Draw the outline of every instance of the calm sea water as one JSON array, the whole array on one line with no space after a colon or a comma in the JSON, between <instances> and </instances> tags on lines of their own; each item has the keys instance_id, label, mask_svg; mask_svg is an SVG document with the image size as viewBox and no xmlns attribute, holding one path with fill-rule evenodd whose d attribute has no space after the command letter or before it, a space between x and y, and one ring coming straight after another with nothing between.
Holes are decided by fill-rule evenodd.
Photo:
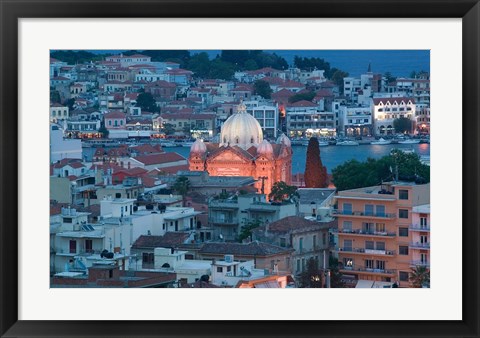
<instances>
[{"instance_id":1,"label":"calm sea water","mask_svg":"<svg viewBox=\"0 0 480 338\"><path fill-rule=\"evenodd\" d=\"M273 52L282 57L292 66L295 54L301 57L317 57L322 58L329 62L331 66L348 72L352 76L358 76L366 72L370 63L372 68L372 72L384 73L389 72L393 75L399 77L406 77L413 71L430 70L430 50L265 50L268 52ZM218 50L191 50L192 54L200 52L207 52L212 59L222 51ZM124 50L111 50L107 51L93 50L88 51L100 54L108 52L111 53L118 53Z\"/></svg>"},{"instance_id":2,"label":"calm sea water","mask_svg":"<svg viewBox=\"0 0 480 338\"><path fill-rule=\"evenodd\" d=\"M414 149L415 153L421 156L430 156L430 144L398 145L370 145L348 146L329 146L320 148L320 154L323 165L327 167L327 171L331 173L332 169L351 159L355 159L359 161L364 161L368 158L372 158L377 159L382 157L388 155L393 148L406 149ZM292 173L304 172L306 159L306 146L293 146ZM189 157L190 147L174 147L163 149L167 152L175 152L185 157ZM94 152L94 148L84 148L84 156L90 161Z\"/></svg>"}]
</instances>

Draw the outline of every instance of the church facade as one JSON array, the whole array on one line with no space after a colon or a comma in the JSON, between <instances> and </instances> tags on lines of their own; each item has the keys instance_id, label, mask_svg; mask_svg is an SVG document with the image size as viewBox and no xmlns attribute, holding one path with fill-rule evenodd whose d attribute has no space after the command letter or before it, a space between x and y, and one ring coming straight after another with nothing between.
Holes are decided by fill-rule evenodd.
<instances>
[{"instance_id":1,"label":"church facade","mask_svg":"<svg viewBox=\"0 0 480 338\"><path fill-rule=\"evenodd\" d=\"M292 150L290 140L283 133L274 144L263 139L263 134L261 126L253 116L246 112L246 107L241 103L236 113L228 118L222 127L220 138L220 143L205 143L198 138L192 146L189 157L189 171L206 171L212 176L252 176L256 180L255 187L259 193L269 194L275 182L283 181L291 186L292 179L291 169L292 165Z\"/></svg>"}]
</instances>

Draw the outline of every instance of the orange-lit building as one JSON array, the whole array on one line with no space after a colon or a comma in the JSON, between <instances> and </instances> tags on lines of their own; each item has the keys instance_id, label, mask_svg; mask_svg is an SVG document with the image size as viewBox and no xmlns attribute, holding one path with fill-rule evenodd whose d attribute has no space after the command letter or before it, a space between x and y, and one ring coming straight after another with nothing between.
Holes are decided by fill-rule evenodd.
<instances>
[{"instance_id":1,"label":"orange-lit building","mask_svg":"<svg viewBox=\"0 0 480 338\"><path fill-rule=\"evenodd\" d=\"M283 181L291 186L292 178L291 170L292 162L292 150L290 140L283 133L274 144L263 139L262 129L258 121L251 115L247 113L245 105L241 103L238 108L236 113L229 117L221 128L220 143L205 143L199 139L191 146L189 161L189 171L208 171L210 176L251 176L258 181L254 184L258 192L268 195L274 183L279 181Z\"/></svg>"},{"instance_id":2,"label":"orange-lit building","mask_svg":"<svg viewBox=\"0 0 480 338\"><path fill-rule=\"evenodd\" d=\"M352 276L358 280L367 280L397 282L400 287L410 287L409 276L416 261L422 261L425 266L429 260L430 241L429 234L429 209L430 195L430 184L418 185L412 183L396 182L390 182L377 186L341 191L336 195L337 207L334 211L338 221L338 243L337 252L342 274Z\"/></svg>"}]
</instances>

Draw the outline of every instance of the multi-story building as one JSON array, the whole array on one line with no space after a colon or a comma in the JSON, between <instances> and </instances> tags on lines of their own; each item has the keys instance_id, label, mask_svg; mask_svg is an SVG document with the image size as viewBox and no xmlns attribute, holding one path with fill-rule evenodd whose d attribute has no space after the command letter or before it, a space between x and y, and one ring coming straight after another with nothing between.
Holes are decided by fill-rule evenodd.
<instances>
[{"instance_id":1,"label":"multi-story building","mask_svg":"<svg viewBox=\"0 0 480 338\"><path fill-rule=\"evenodd\" d=\"M69 118L69 107L67 106L62 105L58 103L52 103L50 106L50 121L56 123L56 122L61 120L65 120Z\"/></svg>"},{"instance_id":2,"label":"multi-story building","mask_svg":"<svg viewBox=\"0 0 480 338\"><path fill-rule=\"evenodd\" d=\"M309 101L302 100L291 104L288 104L286 108L286 126L287 132L290 137L311 136L336 136L336 127L335 116L333 112L324 111L323 100L317 104Z\"/></svg>"},{"instance_id":3,"label":"multi-story building","mask_svg":"<svg viewBox=\"0 0 480 338\"><path fill-rule=\"evenodd\" d=\"M346 136L352 137L361 136L369 136L373 134L373 121L372 114L370 106L365 106L355 105L345 106L343 105L339 107L339 132L343 133Z\"/></svg>"},{"instance_id":4,"label":"multi-story building","mask_svg":"<svg viewBox=\"0 0 480 338\"><path fill-rule=\"evenodd\" d=\"M409 232L411 233L411 241L409 245L409 249L411 252L411 258L410 265L413 269L418 266L430 268L430 204L426 204L413 207L412 212L412 223L409 228Z\"/></svg>"},{"instance_id":5,"label":"multi-story building","mask_svg":"<svg viewBox=\"0 0 480 338\"><path fill-rule=\"evenodd\" d=\"M267 203L265 195L259 194L246 194L230 199L218 199L209 201L209 222L214 231L214 238L222 237L226 240L236 240L240 233L242 225L247 225L249 221L257 221L261 224L267 224L288 216L296 215L296 208L294 203L285 202L283 203Z\"/></svg>"},{"instance_id":6,"label":"multi-story building","mask_svg":"<svg viewBox=\"0 0 480 338\"><path fill-rule=\"evenodd\" d=\"M415 228L420 226L414 222L429 222L419 220L425 213L419 207L430 202L430 184L418 185L413 183L395 182L390 182L377 186L342 191L336 196L338 209L334 210L338 223L338 257L341 264L340 272L346 275L354 276L358 280L367 280L393 282L397 282L400 287L408 287L412 261L421 260L419 254L413 255L414 250L429 250L428 237L422 239ZM414 217L415 212L419 215Z\"/></svg>"},{"instance_id":7,"label":"multi-story building","mask_svg":"<svg viewBox=\"0 0 480 338\"><path fill-rule=\"evenodd\" d=\"M278 125L279 112L277 106L263 105L257 105L253 104L249 106L248 103L245 103L247 107L247 112L256 118L263 130L264 137L272 139L276 139L277 135Z\"/></svg>"},{"instance_id":8,"label":"multi-story building","mask_svg":"<svg viewBox=\"0 0 480 338\"><path fill-rule=\"evenodd\" d=\"M414 123L416 108L415 99L411 97L386 97L384 98L373 98L374 133L377 135L383 135L394 134L395 130L394 125L394 120L400 118L407 118L412 120L412 127L411 134L415 129Z\"/></svg>"}]
</instances>

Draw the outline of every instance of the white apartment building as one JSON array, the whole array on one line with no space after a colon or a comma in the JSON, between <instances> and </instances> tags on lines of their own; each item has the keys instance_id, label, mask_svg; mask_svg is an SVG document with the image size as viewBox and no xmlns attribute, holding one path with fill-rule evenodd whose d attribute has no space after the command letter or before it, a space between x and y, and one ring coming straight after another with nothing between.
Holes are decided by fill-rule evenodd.
<instances>
[{"instance_id":1,"label":"white apartment building","mask_svg":"<svg viewBox=\"0 0 480 338\"><path fill-rule=\"evenodd\" d=\"M394 120L398 118L408 118L412 120L412 134L415 129L415 123L416 107L414 98L408 97L383 97L381 98L373 98L372 102L374 121L374 131L375 135L386 135L395 133L394 126Z\"/></svg>"},{"instance_id":2,"label":"white apartment building","mask_svg":"<svg viewBox=\"0 0 480 338\"><path fill-rule=\"evenodd\" d=\"M262 128L263 132L265 138L273 139L277 137L278 126L279 114L278 106L268 105L263 105L257 101L249 101L245 103L247 107L247 112L253 116L259 123Z\"/></svg>"},{"instance_id":3,"label":"white apartment building","mask_svg":"<svg viewBox=\"0 0 480 338\"><path fill-rule=\"evenodd\" d=\"M371 110L370 106L351 105L347 106L343 105L339 107L338 121L339 125L338 124L339 132L348 137L367 136L373 135L373 119Z\"/></svg>"}]
</instances>

